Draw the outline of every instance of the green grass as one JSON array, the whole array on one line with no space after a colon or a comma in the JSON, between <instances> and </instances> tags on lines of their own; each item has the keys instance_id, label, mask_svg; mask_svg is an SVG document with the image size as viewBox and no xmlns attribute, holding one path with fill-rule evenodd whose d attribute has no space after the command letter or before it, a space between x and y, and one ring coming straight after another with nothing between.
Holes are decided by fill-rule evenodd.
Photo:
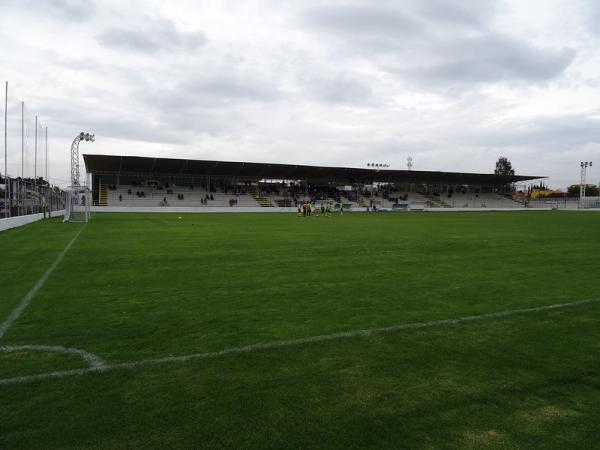
<instances>
[{"instance_id":1,"label":"green grass","mask_svg":"<svg viewBox=\"0 0 600 450\"><path fill-rule=\"evenodd\" d=\"M0 341L0 345L46 344L81 349L103 358L108 364L202 352L404 323L444 319L600 297L600 213L573 212L472 213L359 214L306 218L283 214L174 214L96 214L28 308ZM597 418L600 412L600 304L590 304L457 325L395 332L172 363L43 380L20 385L0 385L0 448L218 448L592 448L600 439ZM0 324L82 226L52 220L0 233L0 253L8 263L0 273L3 294L0 303ZM86 364L70 356L20 352L0 355L0 378L81 367Z\"/></svg>"}]
</instances>

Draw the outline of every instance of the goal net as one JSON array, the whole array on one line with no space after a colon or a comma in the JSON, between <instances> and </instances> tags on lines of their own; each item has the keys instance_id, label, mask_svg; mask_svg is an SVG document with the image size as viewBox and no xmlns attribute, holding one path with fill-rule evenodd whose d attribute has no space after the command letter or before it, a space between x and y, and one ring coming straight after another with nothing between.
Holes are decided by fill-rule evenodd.
<instances>
[{"instance_id":1,"label":"goal net","mask_svg":"<svg viewBox=\"0 0 600 450\"><path fill-rule=\"evenodd\" d=\"M63 222L88 222L90 217L91 192L87 186L70 186L65 192L65 214Z\"/></svg>"}]
</instances>

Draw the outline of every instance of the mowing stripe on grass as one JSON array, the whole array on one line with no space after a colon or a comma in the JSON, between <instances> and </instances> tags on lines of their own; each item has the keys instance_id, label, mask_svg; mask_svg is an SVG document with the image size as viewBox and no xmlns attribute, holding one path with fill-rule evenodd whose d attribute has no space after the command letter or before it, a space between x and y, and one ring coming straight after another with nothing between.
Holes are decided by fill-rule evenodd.
<instances>
[{"instance_id":1,"label":"mowing stripe on grass","mask_svg":"<svg viewBox=\"0 0 600 450\"><path fill-rule=\"evenodd\" d=\"M178 362L184 362L194 359L205 359L218 357L231 354L236 354L275 349L292 346L298 346L303 344L336 340L349 338L370 336L376 334L398 331L456 325L464 323L493 319L522 314L560 309L595 303L600 303L600 298L595 298L537 307L525 308L461 317L453 319L448 319L420 322L416 322L385 327L358 330L267 343L262 343L239 347L235 347L214 352L197 353L179 356L170 356L111 364L107 364L97 367L50 372L41 374L0 379L0 385L23 383L97 372L102 372L114 369L128 369L151 365L157 365Z\"/></svg>"},{"instance_id":2,"label":"mowing stripe on grass","mask_svg":"<svg viewBox=\"0 0 600 450\"><path fill-rule=\"evenodd\" d=\"M83 226L75 236L60 253L52 264L24 297L15 309L11 313L8 317L0 326L0 340L10 327L21 315L28 306L33 298L43 286L51 274L62 260L68 251L77 239L83 229Z\"/></svg>"}]
</instances>

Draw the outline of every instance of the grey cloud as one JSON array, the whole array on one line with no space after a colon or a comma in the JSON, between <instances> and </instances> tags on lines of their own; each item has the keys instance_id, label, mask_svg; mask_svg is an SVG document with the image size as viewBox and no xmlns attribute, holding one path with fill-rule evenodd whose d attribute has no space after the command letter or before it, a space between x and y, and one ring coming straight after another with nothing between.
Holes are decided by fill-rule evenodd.
<instances>
[{"instance_id":1,"label":"grey cloud","mask_svg":"<svg viewBox=\"0 0 600 450\"><path fill-rule=\"evenodd\" d=\"M569 150L576 146L592 143L600 143L600 117L595 117L587 115L569 115L564 117L546 118L539 119L521 127L517 128L513 131L507 130L506 141L516 143Z\"/></svg>"},{"instance_id":2,"label":"grey cloud","mask_svg":"<svg viewBox=\"0 0 600 450\"><path fill-rule=\"evenodd\" d=\"M302 80L303 89L313 98L319 101L336 104L345 104L358 106L374 102L372 89L369 84L360 80L347 75L324 75L318 76L314 75Z\"/></svg>"},{"instance_id":3,"label":"grey cloud","mask_svg":"<svg viewBox=\"0 0 600 450\"><path fill-rule=\"evenodd\" d=\"M490 21L500 2L496 1L466 0L416 0L415 5L415 9L418 15L425 18L430 21L435 21L453 26L461 26L474 29L482 29Z\"/></svg>"},{"instance_id":4,"label":"grey cloud","mask_svg":"<svg viewBox=\"0 0 600 450\"><path fill-rule=\"evenodd\" d=\"M117 94L109 89L96 86L90 105L76 106L75 102L51 97L39 103L38 111L44 117L57 118L54 133L63 133L69 137L73 130L88 127L99 135L117 139L179 144L189 143L197 134L222 135L238 128L249 119L243 115L244 109L275 101L281 96L277 83L256 77L241 70L236 71L230 67L228 75L217 75L226 71L222 68L213 75L193 74L198 71L192 66L176 66L171 73L161 72L160 76L147 76L141 71L122 72L115 68L108 76L115 78L116 72L127 89ZM121 105L118 110L115 105Z\"/></svg>"},{"instance_id":5,"label":"grey cloud","mask_svg":"<svg viewBox=\"0 0 600 450\"><path fill-rule=\"evenodd\" d=\"M91 16L95 10L95 5L93 0L53 0L52 2L48 2L47 10L74 19ZM41 2L35 2L37 6Z\"/></svg>"},{"instance_id":6,"label":"grey cloud","mask_svg":"<svg viewBox=\"0 0 600 450\"><path fill-rule=\"evenodd\" d=\"M149 80L140 81L138 88L132 92L132 98L135 98L136 106L153 120L157 128L174 131L169 134L157 132L167 140L174 138L173 143L181 139L189 141L192 136L199 134L222 135L237 129L249 118L243 115L244 108L275 101L281 96L275 83L245 77L241 74L216 76L200 76L196 78L192 74L168 86L155 86ZM127 127L119 127L119 133L131 133ZM150 135L158 133L151 130Z\"/></svg>"},{"instance_id":7,"label":"grey cloud","mask_svg":"<svg viewBox=\"0 0 600 450\"><path fill-rule=\"evenodd\" d=\"M490 34L484 36L467 39L456 40L446 44L440 43L434 48L428 49L431 55L439 50L439 55L422 65L410 67L409 63L398 70L422 81L445 83L467 83L490 82L510 80L545 81L557 77L569 67L575 58L575 53L574 49L564 48L559 50L535 48L527 43L515 40L501 35Z\"/></svg>"},{"instance_id":8,"label":"grey cloud","mask_svg":"<svg viewBox=\"0 0 600 450\"><path fill-rule=\"evenodd\" d=\"M600 35L600 5L597 1L593 0L583 0L583 9L585 13L587 27L592 34L596 35Z\"/></svg>"},{"instance_id":9,"label":"grey cloud","mask_svg":"<svg viewBox=\"0 0 600 450\"><path fill-rule=\"evenodd\" d=\"M217 76L207 79L189 80L183 83L180 87L181 91L191 96L191 98L212 103L226 103L243 100L250 101L271 101L277 98L278 92L276 86L262 82L245 79L240 76Z\"/></svg>"},{"instance_id":10,"label":"grey cloud","mask_svg":"<svg viewBox=\"0 0 600 450\"><path fill-rule=\"evenodd\" d=\"M126 27L114 26L106 29L97 37L98 41L103 45L110 48L122 49L144 53L154 53L163 50L194 50L199 48L206 44L207 40L204 34L200 31L192 32L183 32L178 30L174 23L168 20L156 20L144 19L140 24Z\"/></svg>"},{"instance_id":11,"label":"grey cloud","mask_svg":"<svg viewBox=\"0 0 600 450\"><path fill-rule=\"evenodd\" d=\"M409 34L418 30L419 26L418 22L397 8L378 7L371 5L355 5L338 5L321 7L305 11L304 20L308 25L329 33L351 34L355 36L366 36L383 33L396 36Z\"/></svg>"},{"instance_id":12,"label":"grey cloud","mask_svg":"<svg viewBox=\"0 0 600 450\"><path fill-rule=\"evenodd\" d=\"M509 122L491 129L480 128L473 131L467 131L460 136L455 136L456 140L472 144L495 147L524 146L543 149L547 151L568 151L592 143L600 144L600 116L585 114L574 114L555 117L543 117L515 122Z\"/></svg>"},{"instance_id":13,"label":"grey cloud","mask_svg":"<svg viewBox=\"0 0 600 450\"><path fill-rule=\"evenodd\" d=\"M49 118L52 124L51 131L52 136L68 139L74 138L75 134L82 130L88 130L95 133L100 143L105 138L150 142L177 144L188 142L192 131L174 127L173 125L153 118L151 114L137 116L131 112L117 113L113 110L90 107L84 108L87 113L81 114L78 108L68 108L69 104L65 102L63 109L55 106L42 104L39 109L41 114Z\"/></svg>"},{"instance_id":14,"label":"grey cloud","mask_svg":"<svg viewBox=\"0 0 600 450\"><path fill-rule=\"evenodd\" d=\"M243 103L262 102L270 102L276 100L280 95L277 85L264 80L256 80L242 74L237 74L205 76L199 75L195 77L192 73L185 78L179 81L172 87L159 90L147 89L141 96L146 101L166 111L181 110L190 110L194 111L237 106Z\"/></svg>"},{"instance_id":15,"label":"grey cloud","mask_svg":"<svg viewBox=\"0 0 600 450\"><path fill-rule=\"evenodd\" d=\"M25 0L3 0L3 6L6 5L24 9L42 11L46 14L54 17L75 20L87 19L93 15L97 9L94 0L57 0L47 1Z\"/></svg>"},{"instance_id":16,"label":"grey cloud","mask_svg":"<svg viewBox=\"0 0 600 450\"><path fill-rule=\"evenodd\" d=\"M343 49L346 57L368 59L382 69L406 77L418 84L472 84L502 81L546 81L561 75L575 59L575 50L567 48L554 49L536 47L523 40L516 39L496 31L491 24L495 9L491 2L423 0L401 8L387 4L356 3L306 10L303 24L332 37L339 48Z\"/></svg>"}]
</instances>

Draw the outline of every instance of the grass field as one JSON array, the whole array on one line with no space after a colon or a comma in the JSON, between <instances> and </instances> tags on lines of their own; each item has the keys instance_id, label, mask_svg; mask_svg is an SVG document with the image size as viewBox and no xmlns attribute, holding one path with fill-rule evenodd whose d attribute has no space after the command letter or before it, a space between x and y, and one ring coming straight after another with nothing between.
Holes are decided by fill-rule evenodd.
<instances>
[{"instance_id":1,"label":"grass field","mask_svg":"<svg viewBox=\"0 0 600 450\"><path fill-rule=\"evenodd\" d=\"M0 233L1 281L0 324L0 449L33 448L467 448L595 448L600 437L600 212L347 214L342 216L302 218L285 214L177 214L96 214L88 225L47 221Z\"/></svg>"}]
</instances>

